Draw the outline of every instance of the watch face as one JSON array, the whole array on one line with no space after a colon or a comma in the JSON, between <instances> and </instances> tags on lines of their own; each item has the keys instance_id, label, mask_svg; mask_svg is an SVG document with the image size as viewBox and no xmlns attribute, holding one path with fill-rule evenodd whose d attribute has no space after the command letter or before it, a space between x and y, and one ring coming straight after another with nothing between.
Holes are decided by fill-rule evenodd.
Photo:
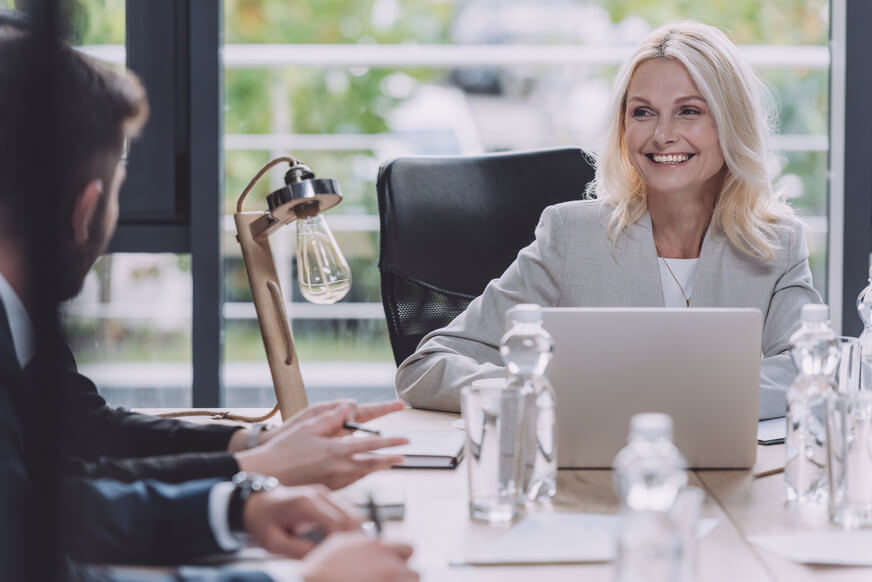
<instances>
[{"instance_id":1,"label":"watch face","mask_svg":"<svg viewBox=\"0 0 872 582\"><path fill-rule=\"evenodd\" d=\"M233 476L232 479L233 484L237 486L237 487L241 486L245 483L251 483L252 478L255 474L253 473L240 471Z\"/></svg>"},{"instance_id":2,"label":"watch face","mask_svg":"<svg viewBox=\"0 0 872 582\"><path fill-rule=\"evenodd\" d=\"M269 476L262 476L262 479L253 481L252 486L253 491L268 491L276 488L280 486L279 482L276 478Z\"/></svg>"},{"instance_id":3,"label":"watch face","mask_svg":"<svg viewBox=\"0 0 872 582\"><path fill-rule=\"evenodd\" d=\"M246 489L252 492L267 491L274 489L280 486L279 481L273 477L251 472L241 472L235 474L232 479L233 484L237 487L242 489Z\"/></svg>"}]
</instances>

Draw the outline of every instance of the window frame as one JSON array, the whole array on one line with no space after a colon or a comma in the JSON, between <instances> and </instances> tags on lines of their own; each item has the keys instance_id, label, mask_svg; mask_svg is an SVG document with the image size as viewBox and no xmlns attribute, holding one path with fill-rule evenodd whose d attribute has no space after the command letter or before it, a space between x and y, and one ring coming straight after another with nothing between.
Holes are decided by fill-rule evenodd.
<instances>
[{"instance_id":1,"label":"window frame","mask_svg":"<svg viewBox=\"0 0 872 582\"><path fill-rule=\"evenodd\" d=\"M221 406L225 397L222 389L223 333L223 269L220 249L223 166L223 67L221 63L223 4L212 0L127 0L127 64L142 77L149 91L153 113L145 133L131 153L129 178L123 190L120 225L109 252L174 252L191 254L193 285L192 325L193 405L199 407ZM865 284L872 241L872 142L872 71L864 62L864 55L872 54L872 37L866 33L872 25L872 5L864 0L830 0L831 41L830 110L828 288L834 324L847 334L859 334L860 322L852 308L859 290Z\"/></svg>"},{"instance_id":2,"label":"window frame","mask_svg":"<svg viewBox=\"0 0 872 582\"><path fill-rule=\"evenodd\" d=\"M830 264L841 269L831 268L830 296L839 300L832 302L832 320L840 325L842 334L857 336L863 328L855 308L857 296L866 283L872 246L872 166L868 163L872 155L872 112L868 105L872 100L872 72L864 55L872 54L872 37L868 33L872 20L872 4L861 0L831 0L831 44L834 64L831 69L831 113L830 132L831 138L830 169Z\"/></svg>"},{"instance_id":3,"label":"window frame","mask_svg":"<svg viewBox=\"0 0 872 582\"><path fill-rule=\"evenodd\" d=\"M222 405L221 370L224 350L223 287L223 266L220 253L221 217L220 196L223 172L221 140L223 133L223 72L221 61L223 4L212 0L126 0L127 65L140 76L148 91L152 114L143 134L132 149L128 165L129 173L121 197L119 226L108 252L191 253L193 297L197 299L192 305L192 403L194 407L216 407Z\"/></svg>"}]
</instances>

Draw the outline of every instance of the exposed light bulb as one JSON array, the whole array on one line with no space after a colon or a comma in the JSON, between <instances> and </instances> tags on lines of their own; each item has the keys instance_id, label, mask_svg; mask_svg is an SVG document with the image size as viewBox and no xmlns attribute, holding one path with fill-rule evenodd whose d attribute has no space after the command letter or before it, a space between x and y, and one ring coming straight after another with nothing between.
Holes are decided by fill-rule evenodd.
<instances>
[{"instance_id":1,"label":"exposed light bulb","mask_svg":"<svg viewBox=\"0 0 872 582\"><path fill-rule=\"evenodd\" d=\"M297 228L296 250L298 283L302 294L308 301L318 304L329 304L337 302L347 294L351 286L351 271L325 220L320 214L313 217L296 220Z\"/></svg>"}]
</instances>

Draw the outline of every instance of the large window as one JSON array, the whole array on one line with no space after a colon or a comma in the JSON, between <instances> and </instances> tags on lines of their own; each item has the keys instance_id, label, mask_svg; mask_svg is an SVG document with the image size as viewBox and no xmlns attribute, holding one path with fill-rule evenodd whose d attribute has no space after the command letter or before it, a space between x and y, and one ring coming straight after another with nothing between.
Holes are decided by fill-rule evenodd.
<instances>
[{"instance_id":1,"label":"large window","mask_svg":"<svg viewBox=\"0 0 872 582\"><path fill-rule=\"evenodd\" d=\"M131 159L131 181L122 193L133 216L120 233L120 251L97 264L82 295L68 306L69 329L80 363L112 402L129 406L187 404L269 406L275 399L231 216L242 187L272 157L289 153L306 162L319 176L339 179L345 200L325 215L353 269L352 293L336 306L306 304L295 285L294 228L283 229L272 241L310 400L347 396L365 400L392 396L394 369L378 291L378 227L375 180L379 164L405 154L461 154L594 143L614 72L638 40L652 28L679 18L694 18L726 28L763 78L770 84L779 104L774 154L768 162L777 181L807 224L814 282L826 299L828 281L840 280L842 263L827 264L830 42L828 0L734 0L730 2L665 0L337 0L288 3L283 0L225 0L223 5L165 0L77 0L72 21L74 42L90 53L122 66L127 61L145 77L155 105L146 137L133 147L148 159ZM245 209L265 208L265 195L281 181L281 170L261 181ZM220 150L195 153L189 141L220 141ZM220 210L214 233L198 207ZM223 77L212 86L208 72L218 54ZM223 184L219 189L195 180L205 176ZM191 122L208 105L216 115ZM151 204L162 196L169 215ZM223 124L221 137L202 137Z\"/></svg>"},{"instance_id":2,"label":"large window","mask_svg":"<svg viewBox=\"0 0 872 582\"><path fill-rule=\"evenodd\" d=\"M340 179L346 200L326 216L355 271L353 293L338 306L307 305L295 289L292 231L273 243L295 331L310 399L320 399L322 389L366 399L391 395L394 368L379 300L377 270L377 212L374 182L379 164L403 154L460 154L593 143L608 97L612 75L636 42L652 28L681 17L695 17L727 29L777 95L781 105L775 154L769 162L780 186L808 224L812 267L818 288L826 296L827 242L828 5L827 1L696 3L688 14L685 2L484 0L468 2L375 0L296 3L292 6L272 0L227 0L224 5L225 128L225 212L231 213L238 193L260 166L273 156L289 153L306 161L317 174ZM224 380L229 402L270 404L270 381L231 219L227 220L223 247L225 254L227 343ZM282 183L279 171L248 208L263 207L268 187Z\"/></svg>"},{"instance_id":3,"label":"large window","mask_svg":"<svg viewBox=\"0 0 872 582\"><path fill-rule=\"evenodd\" d=\"M101 392L110 402L131 406L179 407L192 405L192 372L191 309L192 301L191 256L186 253L113 253L100 258L87 277L81 293L65 307L64 316L68 337L81 371L95 381ZM72 43L93 56L116 66L124 66L127 35L126 0L79 0L72 4L68 26ZM125 187L121 192L126 208L138 206ZM11 0L7 3L11 8L16 3Z\"/></svg>"},{"instance_id":4,"label":"large window","mask_svg":"<svg viewBox=\"0 0 872 582\"><path fill-rule=\"evenodd\" d=\"M192 367L191 308L192 302L191 259L188 254L117 253L106 255L98 260L85 282L82 292L65 307L65 322L70 345L76 356L80 371L92 379L108 401L129 406L174 407L190 406L192 401Z\"/></svg>"},{"instance_id":5,"label":"large window","mask_svg":"<svg viewBox=\"0 0 872 582\"><path fill-rule=\"evenodd\" d=\"M112 403L129 406L179 407L192 404L192 300L191 255L186 253L112 253L100 258L87 277L81 293L64 307L64 321L70 345L76 356L80 370L95 381L103 395ZM126 58L127 28L127 2L123 0L77 0L69 4L67 27L71 43L90 55L114 66L123 66ZM148 206L130 195L129 188L123 188L121 195L126 212ZM6 0L5 7L14 8L22 2Z\"/></svg>"}]
</instances>

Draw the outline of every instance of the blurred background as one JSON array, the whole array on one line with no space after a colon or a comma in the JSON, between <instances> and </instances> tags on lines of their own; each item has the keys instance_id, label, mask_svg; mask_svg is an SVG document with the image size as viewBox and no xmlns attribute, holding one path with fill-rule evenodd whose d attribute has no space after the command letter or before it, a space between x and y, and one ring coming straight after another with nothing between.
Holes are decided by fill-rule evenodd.
<instances>
[{"instance_id":1,"label":"blurred background","mask_svg":"<svg viewBox=\"0 0 872 582\"><path fill-rule=\"evenodd\" d=\"M778 100L778 125L769 164L777 183L806 222L815 284L827 300L829 2L824 0L320 0L225 0L223 4L224 128L223 191L214 195L223 210L224 323L223 402L229 406L273 406L275 398L232 219L236 199L247 182L268 159L287 152L304 161L320 176L338 178L346 199L325 216L353 269L353 291L338 305L313 305L302 300L294 278L294 229L283 229L272 240L310 401L346 396L366 401L393 397L394 367L380 300L377 268L378 224L375 182L380 163L406 154L464 154L571 145L593 148L615 71L641 37L657 26L686 16L725 28L772 89ZM139 253L106 255L95 266L81 295L66 306L66 325L80 365L112 404L128 406L190 406L192 389L191 254ZM125 63L125 0L77 0L71 2L74 43L109 62ZM251 193L246 209L265 209L265 194L282 182L279 170Z\"/></svg>"}]
</instances>

